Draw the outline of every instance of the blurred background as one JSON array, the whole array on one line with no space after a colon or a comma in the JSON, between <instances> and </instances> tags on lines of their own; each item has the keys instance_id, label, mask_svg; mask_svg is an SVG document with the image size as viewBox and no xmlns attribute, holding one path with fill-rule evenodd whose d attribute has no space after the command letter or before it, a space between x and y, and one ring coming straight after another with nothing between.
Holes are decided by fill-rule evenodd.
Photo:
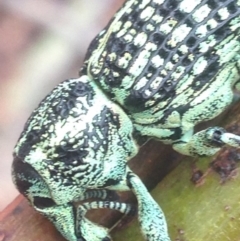
<instances>
[{"instance_id":1,"label":"blurred background","mask_svg":"<svg viewBox=\"0 0 240 241\"><path fill-rule=\"evenodd\" d=\"M27 119L33 110L38 104L51 90L54 86L65 79L76 77L81 66L88 46L91 41L94 37L107 23L116 11L122 4L125 0L43 0L39 1L25 0L0 0L0 192L0 211L4 209L18 194L12 183L11 176L11 171L12 155L13 149Z\"/></svg>"}]
</instances>

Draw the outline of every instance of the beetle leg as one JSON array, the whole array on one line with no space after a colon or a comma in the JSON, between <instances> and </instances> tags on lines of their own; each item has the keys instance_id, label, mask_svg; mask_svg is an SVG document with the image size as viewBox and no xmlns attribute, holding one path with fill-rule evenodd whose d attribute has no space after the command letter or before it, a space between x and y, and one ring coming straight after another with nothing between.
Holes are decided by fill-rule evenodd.
<instances>
[{"instance_id":1,"label":"beetle leg","mask_svg":"<svg viewBox=\"0 0 240 241\"><path fill-rule=\"evenodd\" d=\"M209 156L213 155L218 151L219 151L222 146L226 144L233 147L240 147L240 136L235 135L231 133L227 133L226 130L220 127L211 127L209 128L204 130L196 133L193 135L186 138L186 136L182 137L179 141L174 142L173 147L174 149L183 154L193 156Z\"/></svg>"},{"instance_id":2,"label":"beetle leg","mask_svg":"<svg viewBox=\"0 0 240 241\"><path fill-rule=\"evenodd\" d=\"M239 148L240 146L240 136L230 133L223 133L221 137L221 141L226 144L230 146Z\"/></svg>"},{"instance_id":3,"label":"beetle leg","mask_svg":"<svg viewBox=\"0 0 240 241\"><path fill-rule=\"evenodd\" d=\"M108 229L104 227L98 225L85 218L85 216L87 209L80 205L79 207L75 208L73 204L70 203L62 205L56 205L51 207L43 208L38 208L35 204L35 209L43 215L47 217L55 226L58 230L67 240L72 241L110 241L111 239L108 233Z\"/></svg>"},{"instance_id":4,"label":"beetle leg","mask_svg":"<svg viewBox=\"0 0 240 241\"><path fill-rule=\"evenodd\" d=\"M108 228L106 228L95 223L91 221L85 217L86 214L89 209L88 209L81 205L79 205L76 209L76 228L77 233L82 234L80 235L84 238L83 241L110 241L112 240L109 234L109 232ZM81 238L80 240L77 241L81 241Z\"/></svg>"},{"instance_id":5,"label":"beetle leg","mask_svg":"<svg viewBox=\"0 0 240 241\"><path fill-rule=\"evenodd\" d=\"M85 217L87 211L94 209L107 209L116 210L120 212L128 215L134 213L135 209L131 204L121 203L122 202L108 201L94 201L92 202L86 202L78 206L76 210L76 221L77 233L82 234L80 235L86 239L83 240L90 241L110 241L111 239L109 235L108 234L108 229L97 224L92 222Z\"/></svg>"},{"instance_id":6,"label":"beetle leg","mask_svg":"<svg viewBox=\"0 0 240 241\"><path fill-rule=\"evenodd\" d=\"M98 199L107 200L111 201L116 200L119 198L118 194L114 191L113 190L101 189L95 189L93 190L89 189L84 192L80 199L74 201L82 201L87 199L94 198Z\"/></svg>"},{"instance_id":7,"label":"beetle leg","mask_svg":"<svg viewBox=\"0 0 240 241\"><path fill-rule=\"evenodd\" d=\"M81 206L85 208L86 211L93 209L108 209L115 210L128 215L134 213L135 209L133 206L133 205L125 203L114 201L95 201L91 202L86 202L81 205Z\"/></svg>"},{"instance_id":8,"label":"beetle leg","mask_svg":"<svg viewBox=\"0 0 240 241\"><path fill-rule=\"evenodd\" d=\"M167 226L164 215L161 209L151 196L142 182L137 175L136 176L133 172L129 171L127 178L128 180L129 186L132 190L136 196L138 201L138 218L141 226L141 230L147 241L170 241L170 239L168 235Z\"/></svg>"}]
</instances>

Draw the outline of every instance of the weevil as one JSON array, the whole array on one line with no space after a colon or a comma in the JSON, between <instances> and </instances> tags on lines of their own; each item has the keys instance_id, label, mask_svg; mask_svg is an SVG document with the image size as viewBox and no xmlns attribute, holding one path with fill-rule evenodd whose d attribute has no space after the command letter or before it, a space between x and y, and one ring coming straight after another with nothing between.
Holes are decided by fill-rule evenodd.
<instances>
[{"instance_id":1,"label":"weevil","mask_svg":"<svg viewBox=\"0 0 240 241\"><path fill-rule=\"evenodd\" d=\"M132 205L112 200L113 191L131 190L138 199L138 217L143 235L148 241L170 241L166 222L162 211L150 195L138 176L129 169L127 163L139 150L138 142L140 138L148 139L153 138L172 145L174 149L183 154L193 156L214 155L224 144L240 148L240 136L227 132L221 127L211 127L195 133L194 128L197 124L214 118L224 111L232 102L235 90L240 91L239 71L240 67L240 43L239 39L240 19L240 2L235 0L140 0L127 0L106 27L90 44L79 78L67 80L58 85L40 104L29 118L14 150L13 180L20 192L24 194L36 210L48 217L68 241L104 241L111 240L108 229L90 221L84 216L89 209L106 208L113 209L127 214L133 209ZM99 200L93 201L86 200L93 196ZM79 206L73 206L76 201L83 201Z\"/></svg>"}]
</instances>

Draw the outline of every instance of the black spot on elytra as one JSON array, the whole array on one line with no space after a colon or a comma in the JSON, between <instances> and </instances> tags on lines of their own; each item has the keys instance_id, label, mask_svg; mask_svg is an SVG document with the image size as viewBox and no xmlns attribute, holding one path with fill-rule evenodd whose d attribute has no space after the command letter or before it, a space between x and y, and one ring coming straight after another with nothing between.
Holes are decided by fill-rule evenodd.
<instances>
[{"instance_id":1,"label":"black spot on elytra","mask_svg":"<svg viewBox=\"0 0 240 241\"><path fill-rule=\"evenodd\" d=\"M129 20L136 21L137 20L139 16L139 12L135 11L133 11L129 17Z\"/></svg>"},{"instance_id":2,"label":"black spot on elytra","mask_svg":"<svg viewBox=\"0 0 240 241\"><path fill-rule=\"evenodd\" d=\"M158 54L161 58L166 59L168 58L169 54L169 50L167 50L163 48L161 48L158 52Z\"/></svg>"},{"instance_id":3,"label":"black spot on elytra","mask_svg":"<svg viewBox=\"0 0 240 241\"><path fill-rule=\"evenodd\" d=\"M182 63L183 66L188 66L193 62L187 57L189 56L187 56L183 58Z\"/></svg>"},{"instance_id":4,"label":"black spot on elytra","mask_svg":"<svg viewBox=\"0 0 240 241\"><path fill-rule=\"evenodd\" d=\"M163 5L165 9L171 10L171 11L177 8L179 4L179 2L175 0L167 0L169 1L165 1Z\"/></svg>"},{"instance_id":5,"label":"black spot on elytra","mask_svg":"<svg viewBox=\"0 0 240 241\"><path fill-rule=\"evenodd\" d=\"M215 37L218 42L222 41L223 39L231 33L231 30L225 27L221 27L223 28L220 28L214 32Z\"/></svg>"},{"instance_id":6,"label":"black spot on elytra","mask_svg":"<svg viewBox=\"0 0 240 241\"><path fill-rule=\"evenodd\" d=\"M143 28L145 24L145 21L141 20L138 20L135 24L134 22L134 27L138 30L144 29Z\"/></svg>"},{"instance_id":7,"label":"black spot on elytra","mask_svg":"<svg viewBox=\"0 0 240 241\"><path fill-rule=\"evenodd\" d=\"M191 36L191 38L190 36L186 42L186 44L189 48L194 47L197 42L197 39L195 37Z\"/></svg>"},{"instance_id":8,"label":"black spot on elytra","mask_svg":"<svg viewBox=\"0 0 240 241\"><path fill-rule=\"evenodd\" d=\"M108 46L111 46L111 52L113 52L117 54L121 54L125 47L125 44L123 40L121 39L117 39L116 38L112 39L113 43Z\"/></svg>"},{"instance_id":9,"label":"black spot on elytra","mask_svg":"<svg viewBox=\"0 0 240 241\"><path fill-rule=\"evenodd\" d=\"M159 15L165 18L169 17L170 13L170 10L165 8L158 8L157 11Z\"/></svg>"},{"instance_id":10,"label":"black spot on elytra","mask_svg":"<svg viewBox=\"0 0 240 241\"><path fill-rule=\"evenodd\" d=\"M195 21L188 19L186 19L185 23L188 27L193 28L195 25Z\"/></svg>"},{"instance_id":11,"label":"black spot on elytra","mask_svg":"<svg viewBox=\"0 0 240 241\"><path fill-rule=\"evenodd\" d=\"M182 12L180 10L176 10L175 12L174 10L174 15L173 15L175 19L179 22L183 19L185 18L183 17L187 16Z\"/></svg>"},{"instance_id":12,"label":"black spot on elytra","mask_svg":"<svg viewBox=\"0 0 240 241\"><path fill-rule=\"evenodd\" d=\"M125 51L126 49L126 53L127 52L134 56L135 54L136 56L136 52L137 52L139 48L135 45L131 43L132 44L126 45Z\"/></svg>"},{"instance_id":13,"label":"black spot on elytra","mask_svg":"<svg viewBox=\"0 0 240 241\"><path fill-rule=\"evenodd\" d=\"M208 7L212 9L216 9L218 6L218 2L217 4L215 0L208 0L207 3Z\"/></svg>"},{"instance_id":14,"label":"black spot on elytra","mask_svg":"<svg viewBox=\"0 0 240 241\"><path fill-rule=\"evenodd\" d=\"M151 40L157 45L159 45L163 43L165 38L162 34L158 33L154 33L151 37Z\"/></svg>"},{"instance_id":15,"label":"black spot on elytra","mask_svg":"<svg viewBox=\"0 0 240 241\"><path fill-rule=\"evenodd\" d=\"M154 67L150 65L151 66L148 66L147 72L153 74L156 72L156 68L154 68Z\"/></svg>"},{"instance_id":16,"label":"black spot on elytra","mask_svg":"<svg viewBox=\"0 0 240 241\"><path fill-rule=\"evenodd\" d=\"M230 14L233 14L237 12L238 10L238 9L235 2L231 2L227 7L228 10Z\"/></svg>"}]
</instances>

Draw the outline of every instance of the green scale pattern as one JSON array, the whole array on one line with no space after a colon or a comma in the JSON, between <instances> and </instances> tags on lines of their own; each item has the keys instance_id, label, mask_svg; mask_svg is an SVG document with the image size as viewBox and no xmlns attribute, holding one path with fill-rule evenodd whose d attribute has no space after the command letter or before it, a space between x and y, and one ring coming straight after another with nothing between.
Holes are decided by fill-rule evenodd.
<instances>
[{"instance_id":1,"label":"green scale pattern","mask_svg":"<svg viewBox=\"0 0 240 241\"><path fill-rule=\"evenodd\" d=\"M194 128L198 123L212 119L224 111L232 102L235 90L240 91L239 71L240 67L240 43L239 39L240 23L240 0L127 0L106 27L92 42L88 50L79 78L64 81L54 88L50 94L40 103L28 120L14 150L14 159L12 167L12 177L17 188L29 201L36 210L48 218L68 241L111 241L109 230L89 220L85 216L88 210L107 208L130 215L136 209L132 205L119 201L115 191L133 191L138 201L137 214L143 236L149 241L170 241L164 215L161 209L151 196L137 175L130 170L127 163L138 151L141 142L154 138L171 145L180 153L196 157L216 154L224 144L238 148L240 147L240 136L226 132L222 127L211 127L194 133ZM82 204L76 205L80 200Z\"/></svg>"}]
</instances>

